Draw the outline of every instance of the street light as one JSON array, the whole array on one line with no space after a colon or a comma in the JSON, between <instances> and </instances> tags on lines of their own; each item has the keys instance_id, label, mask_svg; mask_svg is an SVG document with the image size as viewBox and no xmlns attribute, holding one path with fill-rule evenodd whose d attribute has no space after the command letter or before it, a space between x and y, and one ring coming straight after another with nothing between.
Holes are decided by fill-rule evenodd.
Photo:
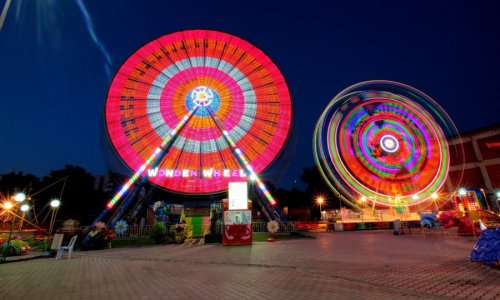
<instances>
[{"instance_id":1,"label":"street light","mask_svg":"<svg viewBox=\"0 0 500 300\"><path fill-rule=\"evenodd\" d=\"M432 199L435 206L437 213L439 210L439 208L437 204L437 199L438 201L439 195L435 192L431 194L431 199Z\"/></svg>"},{"instance_id":2,"label":"street light","mask_svg":"<svg viewBox=\"0 0 500 300\"><path fill-rule=\"evenodd\" d=\"M464 188L459 188L458 191L459 196L465 196L467 192L468 191Z\"/></svg>"},{"instance_id":3,"label":"street light","mask_svg":"<svg viewBox=\"0 0 500 300\"><path fill-rule=\"evenodd\" d=\"M14 200L17 202L22 202L26 200L26 195L24 193L20 192L21 193L17 193L14 197Z\"/></svg>"},{"instance_id":4,"label":"street light","mask_svg":"<svg viewBox=\"0 0 500 300\"><path fill-rule=\"evenodd\" d=\"M9 210L13 207L13 203L11 202L5 202L3 205L4 209Z\"/></svg>"},{"instance_id":5,"label":"street light","mask_svg":"<svg viewBox=\"0 0 500 300\"><path fill-rule=\"evenodd\" d=\"M56 199L55 199L51 201L50 206L54 208L58 208L60 204L60 200Z\"/></svg>"},{"instance_id":6,"label":"street light","mask_svg":"<svg viewBox=\"0 0 500 300\"><path fill-rule=\"evenodd\" d=\"M59 199L53 199L50 203L51 208L52 206L52 211L50 223L49 228L49 235L52 235L52 231L54 226L57 213L59 207L61 203Z\"/></svg>"},{"instance_id":7,"label":"street light","mask_svg":"<svg viewBox=\"0 0 500 300\"><path fill-rule=\"evenodd\" d=\"M19 224L19 230L22 231L22 228L26 213L29 209L30 208L28 204L23 204L22 206L21 204L20 210L22 211L22 215L21 220Z\"/></svg>"},{"instance_id":8,"label":"street light","mask_svg":"<svg viewBox=\"0 0 500 300\"><path fill-rule=\"evenodd\" d=\"M49 225L48 237L46 237L45 242L45 246L43 251L42 256L46 256L50 255L49 250L48 252L49 243L52 239L52 233L56 218L59 206L60 206L61 202L59 199L52 199L50 203L51 209L52 207L51 217Z\"/></svg>"},{"instance_id":9,"label":"street light","mask_svg":"<svg viewBox=\"0 0 500 300\"><path fill-rule=\"evenodd\" d=\"M315 200L316 200L316 204L318 205L320 213L320 220L322 217L322 207L325 203L325 199L324 196L320 195L318 196L317 196Z\"/></svg>"},{"instance_id":10,"label":"street light","mask_svg":"<svg viewBox=\"0 0 500 300\"><path fill-rule=\"evenodd\" d=\"M8 201L3 204L4 208L8 210L11 215L12 219L11 220L11 227L9 233L8 239L6 243L2 248L3 255L2 254L3 263L4 261L5 263L7 254L10 250L11 246L11 240L14 224L14 220L17 215L17 213L13 213L9 210L15 206L12 202ZM14 201L20 203L24 202L26 198L26 195L21 192L14 195Z\"/></svg>"}]
</instances>

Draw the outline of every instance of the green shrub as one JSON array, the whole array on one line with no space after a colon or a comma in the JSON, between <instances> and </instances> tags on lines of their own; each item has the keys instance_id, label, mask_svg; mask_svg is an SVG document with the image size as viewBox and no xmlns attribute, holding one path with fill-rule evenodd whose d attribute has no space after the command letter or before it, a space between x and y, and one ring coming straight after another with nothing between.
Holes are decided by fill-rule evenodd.
<instances>
[{"instance_id":1,"label":"green shrub","mask_svg":"<svg viewBox=\"0 0 500 300\"><path fill-rule=\"evenodd\" d=\"M154 240L156 244L159 244L163 242L166 236L167 230L166 231L166 227L163 223L157 222L152 227L149 234L150 238Z\"/></svg>"}]
</instances>

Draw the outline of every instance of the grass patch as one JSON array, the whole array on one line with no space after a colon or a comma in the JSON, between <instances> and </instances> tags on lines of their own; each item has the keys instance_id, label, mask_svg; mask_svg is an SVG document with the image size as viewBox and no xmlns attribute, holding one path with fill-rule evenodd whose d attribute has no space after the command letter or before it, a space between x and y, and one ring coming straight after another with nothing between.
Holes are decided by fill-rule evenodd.
<instances>
[{"instance_id":1,"label":"grass patch","mask_svg":"<svg viewBox=\"0 0 500 300\"><path fill-rule=\"evenodd\" d=\"M120 238L116 238L112 243L112 248L130 248L156 245L154 241L150 238L146 236L147 237L136 237ZM279 241L280 240L307 239L314 239L315 237L302 233L298 232L292 232L290 233L278 233L273 236L275 240ZM265 241L271 236L267 233L253 233L252 237L252 241L255 242Z\"/></svg>"},{"instance_id":2,"label":"grass patch","mask_svg":"<svg viewBox=\"0 0 500 300\"><path fill-rule=\"evenodd\" d=\"M147 246L156 245L154 241L154 240L148 237L133 237L129 238L116 238L112 243L112 248L136 247Z\"/></svg>"},{"instance_id":3,"label":"grass patch","mask_svg":"<svg viewBox=\"0 0 500 300\"><path fill-rule=\"evenodd\" d=\"M292 232L288 233L280 233L274 234L273 238L278 241L280 240L284 240L305 239L314 239L315 237L305 234L298 232ZM265 241L271 236L267 233L253 233L252 238L252 239L255 242L261 241Z\"/></svg>"}]
</instances>

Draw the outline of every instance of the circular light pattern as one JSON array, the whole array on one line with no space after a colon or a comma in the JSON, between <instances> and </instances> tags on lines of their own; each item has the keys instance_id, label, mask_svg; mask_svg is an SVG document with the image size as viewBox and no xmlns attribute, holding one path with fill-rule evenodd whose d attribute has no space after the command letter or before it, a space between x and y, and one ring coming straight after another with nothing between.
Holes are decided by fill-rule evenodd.
<instances>
[{"instance_id":1,"label":"circular light pattern","mask_svg":"<svg viewBox=\"0 0 500 300\"><path fill-rule=\"evenodd\" d=\"M214 98L214 94L215 92L211 89L205 86L201 86L193 89L190 94L191 99L195 106L199 106L204 107L209 106Z\"/></svg>"},{"instance_id":2,"label":"circular light pattern","mask_svg":"<svg viewBox=\"0 0 500 300\"><path fill-rule=\"evenodd\" d=\"M450 118L438 104L428 96L414 88L397 82L381 81L370 81L360 83L350 87L338 94L326 108L316 126L314 148L315 160L324 177L333 189L343 196L346 201L353 205L357 199L365 197L379 205L390 206L402 206L415 205L430 199L433 193L440 190L444 183L449 170L450 156L446 137L459 134Z\"/></svg>"},{"instance_id":3,"label":"circular light pattern","mask_svg":"<svg viewBox=\"0 0 500 300\"><path fill-rule=\"evenodd\" d=\"M152 41L139 49L126 60L115 76L109 89L105 108L106 128L112 145L125 164L133 170L144 172L152 183L175 192L193 194L217 193L227 189L228 182L240 179L249 175L248 168L242 166L248 164L258 175L276 158L288 138L292 114L290 95L285 80L276 66L262 51L240 38L221 32L205 30L189 30L166 35Z\"/></svg>"},{"instance_id":4,"label":"circular light pattern","mask_svg":"<svg viewBox=\"0 0 500 300\"><path fill-rule=\"evenodd\" d=\"M393 153L397 151L399 147L399 143L395 137L391 135L385 135L381 137L380 142L380 147L385 151L389 153Z\"/></svg>"}]
</instances>

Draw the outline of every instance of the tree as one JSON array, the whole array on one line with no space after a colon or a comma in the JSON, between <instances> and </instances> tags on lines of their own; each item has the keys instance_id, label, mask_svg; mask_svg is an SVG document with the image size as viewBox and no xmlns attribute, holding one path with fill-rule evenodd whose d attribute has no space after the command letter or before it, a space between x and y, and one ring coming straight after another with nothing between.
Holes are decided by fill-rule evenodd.
<instances>
[{"instance_id":1,"label":"tree","mask_svg":"<svg viewBox=\"0 0 500 300\"><path fill-rule=\"evenodd\" d=\"M41 185L40 179L32 174L23 174L23 172L11 172L0 176L0 192L5 195L12 195L18 192L23 192L28 196L31 192L31 191L39 189Z\"/></svg>"},{"instance_id":2,"label":"tree","mask_svg":"<svg viewBox=\"0 0 500 300\"><path fill-rule=\"evenodd\" d=\"M48 185L60 179L66 178L65 182L61 182L58 189L55 188L42 192L40 197L48 199L55 198L60 198L61 202L61 206L58 213L58 219L74 218L81 219L82 223L88 224L93 221L93 218L104 209L106 200L103 193L98 193L95 189L95 178L83 168L78 166L66 165L64 169L55 170L51 171L49 175L43 178L42 183Z\"/></svg>"},{"instance_id":3,"label":"tree","mask_svg":"<svg viewBox=\"0 0 500 300\"><path fill-rule=\"evenodd\" d=\"M292 188L292 190L288 190L282 189L281 188L276 191L274 195L278 200L280 207L296 207L294 208L303 207L307 207L309 206L309 202L306 197L304 192L295 188Z\"/></svg>"}]
</instances>

